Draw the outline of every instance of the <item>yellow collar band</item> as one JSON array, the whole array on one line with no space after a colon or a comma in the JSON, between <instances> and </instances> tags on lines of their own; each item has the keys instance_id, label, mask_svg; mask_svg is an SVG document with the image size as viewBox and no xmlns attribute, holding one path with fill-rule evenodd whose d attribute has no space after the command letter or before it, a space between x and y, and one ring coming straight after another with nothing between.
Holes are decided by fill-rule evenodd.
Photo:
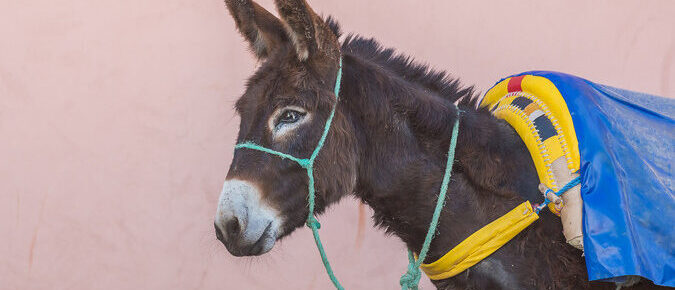
<instances>
[{"instance_id":1,"label":"yellow collar band","mask_svg":"<svg viewBox=\"0 0 675 290\"><path fill-rule=\"evenodd\" d=\"M439 280L452 277L460 273L479 262L497 250L540 217L534 211L529 201L526 201L515 208L506 214L487 225L471 235L451 250L438 260L429 264L422 264L420 267L431 280Z\"/></svg>"}]
</instances>

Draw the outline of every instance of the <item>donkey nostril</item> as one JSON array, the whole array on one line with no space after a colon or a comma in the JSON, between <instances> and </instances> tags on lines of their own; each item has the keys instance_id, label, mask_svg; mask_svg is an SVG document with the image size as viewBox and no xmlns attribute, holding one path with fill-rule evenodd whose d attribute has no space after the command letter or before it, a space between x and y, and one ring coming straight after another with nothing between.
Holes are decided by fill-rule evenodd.
<instances>
[{"instance_id":1,"label":"donkey nostril","mask_svg":"<svg viewBox=\"0 0 675 290\"><path fill-rule=\"evenodd\" d=\"M225 228L228 235L228 236L233 237L237 236L240 233L241 229L239 221L239 219L235 217L234 217L229 221L228 221Z\"/></svg>"},{"instance_id":2,"label":"donkey nostril","mask_svg":"<svg viewBox=\"0 0 675 290\"><path fill-rule=\"evenodd\" d=\"M216 223L214 223L215 230L217 239L221 241L224 241L224 238L222 232L219 227L218 227Z\"/></svg>"}]
</instances>

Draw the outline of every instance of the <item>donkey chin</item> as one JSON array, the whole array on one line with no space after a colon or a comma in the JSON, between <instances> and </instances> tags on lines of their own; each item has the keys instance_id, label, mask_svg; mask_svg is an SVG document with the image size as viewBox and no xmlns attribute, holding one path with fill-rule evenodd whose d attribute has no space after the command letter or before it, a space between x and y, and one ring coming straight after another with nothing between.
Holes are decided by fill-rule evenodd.
<instances>
[{"instance_id":1,"label":"donkey chin","mask_svg":"<svg viewBox=\"0 0 675 290\"><path fill-rule=\"evenodd\" d=\"M234 179L225 181L219 200L214 224L217 238L222 242L230 253L235 256L255 256L264 254L272 249L278 237L281 221L275 210L261 202L261 195L259 190L250 182Z\"/></svg>"}]
</instances>

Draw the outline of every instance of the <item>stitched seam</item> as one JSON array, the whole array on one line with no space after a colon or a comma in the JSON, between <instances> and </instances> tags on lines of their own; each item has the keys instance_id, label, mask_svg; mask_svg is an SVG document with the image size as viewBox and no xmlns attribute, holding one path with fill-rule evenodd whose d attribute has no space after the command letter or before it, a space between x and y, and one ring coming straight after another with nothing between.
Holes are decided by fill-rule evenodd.
<instances>
[{"instance_id":1,"label":"stitched seam","mask_svg":"<svg viewBox=\"0 0 675 290\"><path fill-rule=\"evenodd\" d=\"M529 99L535 103L543 110L545 114L553 124L558 136L558 140L561 146L566 162L571 173L575 173L571 169L574 168L574 164L566 137L562 130L562 128L559 123L546 104L538 98L531 94L525 92L519 91L521 92L513 92L509 93L504 97L519 96L524 97Z\"/></svg>"}]
</instances>

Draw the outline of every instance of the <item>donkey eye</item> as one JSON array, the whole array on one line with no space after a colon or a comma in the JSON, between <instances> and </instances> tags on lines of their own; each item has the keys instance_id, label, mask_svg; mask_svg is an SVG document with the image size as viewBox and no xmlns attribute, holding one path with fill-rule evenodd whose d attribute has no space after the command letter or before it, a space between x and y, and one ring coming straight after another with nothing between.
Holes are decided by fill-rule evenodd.
<instances>
[{"instance_id":1,"label":"donkey eye","mask_svg":"<svg viewBox=\"0 0 675 290\"><path fill-rule=\"evenodd\" d=\"M304 117L306 113L298 112L300 111L290 110L291 109L284 111L278 118L275 125L278 126L284 124L290 124L295 123Z\"/></svg>"}]
</instances>

